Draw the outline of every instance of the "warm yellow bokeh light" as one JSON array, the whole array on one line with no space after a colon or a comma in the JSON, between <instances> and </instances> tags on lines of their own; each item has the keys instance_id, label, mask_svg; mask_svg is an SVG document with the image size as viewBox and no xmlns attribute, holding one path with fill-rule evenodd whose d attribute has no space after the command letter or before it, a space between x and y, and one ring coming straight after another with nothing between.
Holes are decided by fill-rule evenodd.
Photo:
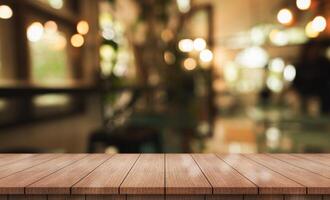
<instances>
[{"instance_id":1,"label":"warm yellow bokeh light","mask_svg":"<svg viewBox=\"0 0 330 200\"><path fill-rule=\"evenodd\" d=\"M312 26L312 22L310 22L306 25L305 29L305 33L307 37L311 38L315 38L319 36L319 32L314 30Z\"/></svg>"},{"instance_id":2,"label":"warm yellow bokeh light","mask_svg":"<svg viewBox=\"0 0 330 200\"><path fill-rule=\"evenodd\" d=\"M164 60L166 63L166 64L170 65L174 64L176 59L174 54L172 52L168 51L167 50L164 54Z\"/></svg>"},{"instance_id":3,"label":"warm yellow bokeh light","mask_svg":"<svg viewBox=\"0 0 330 200\"><path fill-rule=\"evenodd\" d=\"M327 25L326 19L322 16L318 16L314 18L312 22L312 26L313 30L317 32L321 32L325 30Z\"/></svg>"},{"instance_id":4,"label":"warm yellow bokeh light","mask_svg":"<svg viewBox=\"0 0 330 200\"><path fill-rule=\"evenodd\" d=\"M28 27L27 32L27 36L28 40L32 42L36 42L40 40L42 37L44 33L44 29L43 25L39 22L34 22Z\"/></svg>"},{"instance_id":5,"label":"warm yellow bokeh light","mask_svg":"<svg viewBox=\"0 0 330 200\"><path fill-rule=\"evenodd\" d=\"M212 51L208 50L209 49L204 49L206 50L201 51L199 56L201 61L204 62L211 62L213 59L213 55Z\"/></svg>"},{"instance_id":6,"label":"warm yellow bokeh light","mask_svg":"<svg viewBox=\"0 0 330 200\"><path fill-rule=\"evenodd\" d=\"M83 46L84 42L84 40L83 36L79 34L76 34L72 36L71 39L71 43L73 47L79 47Z\"/></svg>"},{"instance_id":7,"label":"warm yellow bokeh light","mask_svg":"<svg viewBox=\"0 0 330 200\"><path fill-rule=\"evenodd\" d=\"M180 40L178 45L179 49L183 52L189 52L193 51L194 47L194 42L190 39L184 39Z\"/></svg>"},{"instance_id":8,"label":"warm yellow bokeh light","mask_svg":"<svg viewBox=\"0 0 330 200\"><path fill-rule=\"evenodd\" d=\"M12 17L13 13L12 9L8 6L6 5L1 5L0 8L0 18L3 19L10 19Z\"/></svg>"},{"instance_id":9,"label":"warm yellow bokeh light","mask_svg":"<svg viewBox=\"0 0 330 200\"><path fill-rule=\"evenodd\" d=\"M296 4L298 8L298 9L303 10L308 10L310 8L311 4L311 0L296 0Z\"/></svg>"},{"instance_id":10,"label":"warm yellow bokeh light","mask_svg":"<svg viewBox=\"0 0 330 200\"><path fill-rule=\"evenodd\" d=\"M77 32L82 35L84 35L88 33L89 31L89 26L88 22L84 21L80 21L77 25Z\"/></svg>"},{"instance_id":11,"label":"warm yellow bokeh light","mask_svg":"<svg viewBox=\"0 0 330 200\"><path fill-rule=\"evenodd\" d=\"M56 22L52 21L48 21L44 24L44 28L46 32L51 32L53 33L57 31L58 30L58 26L57 26Z\"/></svg>"},{"instance_id":12,"label":"warm yellow bokeh light","mask_svg":"<svg viewBox=\"0 0 330 200\"><path fill-rule=\"evenodd\" d=\"M286 25L290 24L293 20L293 15L291 11L289 9L285 8L283 9L281 9L278 13L277 18L280 23Z\"/></svg>"},{"instance_id":13,"label":"warm yellow bokeh light","mask_svg":"<svg viewBox=\"0 0 330 200\"><path fill-rule=\"evenodd\" d=\"M194 70L197 66L197 61L196 63L195 59L191 58L187 58L186 60L185 58L183 65L185 69L189 71Z\"/></svg>"}]
</instances>

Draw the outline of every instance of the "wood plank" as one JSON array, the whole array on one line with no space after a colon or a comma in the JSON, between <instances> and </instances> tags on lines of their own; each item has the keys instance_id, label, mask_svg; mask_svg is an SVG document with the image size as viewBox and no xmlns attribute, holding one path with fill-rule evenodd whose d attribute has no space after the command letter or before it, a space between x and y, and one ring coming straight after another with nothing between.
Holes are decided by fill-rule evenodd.
<instances>
[{"instance_id":1,"label":"wood plank","mask_svg":"<svg viewBox=\"0 0 330 200\"><path fill-rule=\"evenodd\" d=\"M193 159L190 154L166 154L166 159L165 163L166 163L166 194L199 194L197 195L206 194L212 194L212 188L211 186L196 163Z\"/></svg>"},{"instance_id":2,"label":"wood plank","mask_svg":"<svg viewBox=\"0 0 330 200\"><path fill-rule=\"evenodd\" d=\"M166 198L166 200L205 200L205 196L203 195L167 195Z\"/></svg>"},{"instance_id":3,"label":"wood plank","mask_svg":"<svg viewBox=\"0 0 330 200\"><path fill-rule=\"evenodd\" d=\"M295 181L304 186L307 187L307 193L310 194L330 194L330 179L321 176L301 168L292 165L275 158L278 156L274 155L273 154L271 158L269 155L261 154L250 154L245 156L281 174L290 179Z\"/></svg>"},{"instance_id":4,"label":"wood plank","mask_svg":"<svg viewBox=\"0 0 330 200\"><path fill-rule=\"evenodd\" d=\"M150 194L164 194L165 190L165 182L164 184L165 177L164 172L165 174L165 162L164 164L165 159L164 154L142 154L138 159L133 167L125 179L120 187L120 194L141 194L145 195Z\"/></svg>"},{"instance_id":5,"label":"wood plank","mask_svg":"<svg viewBox=\"0 0 330 200\"><path fill-rule=\"evenodd\" d=\"M213 154L193 154L192 156L197 163L212 186L213 188L213 194L258 194L258 188L250 181L237 172L236 170Z\"/></svg>"},{"instance_id":6,"label":"wood plank","mask_svg":"<svg viewBox=\"0 0 330 200\"><path fill-rule=\"evenodd\" d=\"M0 167L0 178L3 178L11 175L18 172L22 171L40 164L49 160L54 159L60 155L46 154L41 154L39 155L34 155L26 159L21 160L18 162L16 162L6 165Z\"/></svg>"},{"instance_id":7,"label":"wood plank","mask_svg":"<svg viewBox=\"0 0 330 200\"><path fill-rule=\"evenodd\" d=\"M86 200L126 200L126 195L86 195Z\"/></svg>"},{"instance_id":8,"label":"wood plank","mask_svg":"<svg viewBox=\"0 0 330 200\"><path fill-rule=\"evenodd\" d=\"M316 163L318 163L328 166L330 166L330 154L293 154L296 156L302 157L302 158L310 160Z\"/></svg>"},{"instance_id":9,"label":"wood plank","mask_svg":"<svg viewBox=\"0 0 330 200\"><path fill-rule=\"evenodd\" d=\"M330 166L328 166L309 160L305 159L301 157L288 154L277 154L273 156L274 155L270 154L268 155L281 160L295 166L315 173L325 177L330 178Z\"/></svg>"},{"instance_id":10,"label":"wood plank","mask_svg":"<svg viewBox=\"0 0 330 200\"><path fill-rule=\"evenodd\" d=\"M244 199L243 195L207 195L205 199L208 200L242 200Z\"/></svg>"},{"instance_id":11,"label":"wood plank","mask_svg":"<svg viewBox=\"0 0 330 200\"><path fill-rule=\"evenodd\" d=\"M20 161L27 158L31 157L35 154L0 154L1 158L0 156L0 166L1 166L9 164Z\"/></svg>"},{"instance_id":12,"label":"wood plank","mask_svg":"<svg viewBox=\"0 0 330 200\"><path fill-rule=\"evenodd\" d=\"M71 187L79 181L90 173L96 168L111 157L111 155L101 154L91 154L86 157L61 170L58 171L26 187L25 192L28 194L70 194Z\"/></svg>"},{"instance_id":13,"label":"wood plank","mask_svg":"<svg viewBox=\"0 0 330 200\"><path fill-rule=\"evenodd\" d=\"M127 195L127 200L165 200L165 196L163 195Z\"/></svg>"},{"instance_id":14,"label":"wood plank","mask_svg":"<svg viewBox=\"0 0 330 200\"><path fill-rule=\"evenodd\" d=\"M138 158L140 154L119 154L115 155L96 169L86 177L81 180L76 184L72 188L72 193L75 194L119 194L119 188L123 181L134 164Z\"/></svg>"},{"instance_id":15,"label":"wood plank","mask_svg":"<svg viewBox=\"0 0 330 200\"><path fill-rule=\"evenodd\" d=\"M285 195L285 200L322 200L322 195Z\"/></svg>"},{"instance_id":16,"label":"wood plank","mask_svg":"<svg viewBox=\"0 0 330 200\"><path fill-rule=\"evenodd\" d=\"M47 200L47 195L9 195L9 196L8 200Z\"/></svg>"},{"instance_id":17,"label":"wood plank","mask_svg":"<svg viewBox=\"0 0 330 200\"><path fill-rule=\"evenodd\" d=\"M245 197L244 195L244 200L284 200L284 196L282 195L246 195Z\"/></svg>"},{"instance_id":18,"label":"wood plank","mask_svg":"<svg viewBox=\"0 0 330 200\"><path fill-rule=\"evenodd\" d=\"M82 154L63 154L56 158L43 163L39 165L35 166L23 171L13 174L2 179L0 179L0 194L24 194L24 188L29 185L54 172L70 164L87 156Z\"/></svg>"},{"instance_id":19,"label":"wood plank","mask_svg":"<svg viewBox=\"0 0 330 200\"><path fill-rule=\"evenodd\" d=\"M223 155L219 154L218 156L223 160L234 168L241 174L258 186L259 190L259 194L305 194L307 189L303 186L271 170L266 167L259 164L241 155L231 154L227 155Z\"/></svg>"},{"instance_id":20,"label":"wood plank","mask_svg":"<svg viewBox=\"0 0 330 200\"><path fill-rule=\"evenodd\" d=\"M47 198L47 200L85 200L85 196L83 195L48 195Z\"/></svg>"}]
</instances>

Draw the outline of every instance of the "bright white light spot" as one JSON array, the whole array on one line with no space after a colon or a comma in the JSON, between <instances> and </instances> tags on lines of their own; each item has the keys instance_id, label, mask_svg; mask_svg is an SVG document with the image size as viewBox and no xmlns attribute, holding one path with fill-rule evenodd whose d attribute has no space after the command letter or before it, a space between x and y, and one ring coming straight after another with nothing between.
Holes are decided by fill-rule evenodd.
<instances>
[{"instance_id":1,"label":"bright white light spot","mask_svg":"<svg viewBox=\"0 0 330 200\"><path fill-rule=\"evenodd\" d=\"M286 81L290 81L290 82L294 80L296 76L296 70L294 66L292 65L287 65L284 70L283 74L284 78Z\"/></svg>"},{"instance_id":2,"label":"bright white light spot","mask_svg":"<svg viewBox=\"0 0 330 200\"><path fill-rule=\"evenodd\" d=\"M194 70L197 66L197 62L192 58L187 58L186 60L185 58L183 65L185 69L189 71Z\"/></svg>"},{"instance_id":3,"label":"bright white light spot","mask_svg":"<svg viewBox=\"0 0 330 200\"><path fill-rule=\"evenodd\" d=\"M307 37L311 38L315 38L319 36L319 32L315 30L314 29L312 25L312 22L310 22L306 25L305 29L305 33Z\"/></svg>"},{"instance_id":4,"label":"bright white light spot","mask_svg":"<svg viewBox=\"0 0 330 200\"><path fill-rule=\"evenodd\" d=\"M212 51L211 51L207 49L206 49L202 51L201 51L199 56L201 61L207 63L207 62L211 62L213 59L213 55Z\"/></svg>"},{"instance_id":5,"label":"bright white light spot","mask_svg":"<svg viewBox=\"0 0 330 200\"><path fill-rule=\"evenodd\" d=\"M63 0L48 0L51 7L55 8L56 9L61 9L62 8L64 4Z\"/></svg>"},{"instance_id":6,"label":"bright white light spot","mask_svg":"<svg viewBox=\"0 0 330 200\"><path fill-rule=\"evenodd\" d=\"M285 9L281 9L278 13L277 18L280 23L283 24L287 25L291 23L293 19L293 15L291 11L289 9L283 8Z\"/></svg>"},{"instance_id":7,"label":"bright white light spot","mask_svg":"<svg viewBox=\"0 0 330 200\"><path fill-rule=\"evenodd\" d=\"M274 72L278 72L278 73L282 72L285 66L285 63L283 59L279 58L274 58L276 59L271 60L269 65L269 69Z\"/></svg>"},{"instance_id":8,"label":"bright white light spot","mask_svg":"<svg viewBox=\"0 0 330 200\"><path fill-rule=\"evenodd\" d=\"M183 52L189 52L193 51L194 47L194 42L190 39L182 39L184 40L180 40L178 45L179 49Z\"/></svg>"},{"instance_id":9,"label":"bright white light spot","mask_svg":"<svg viewBox=\"0 0 330 200\"><path fill-rule=\"evenodd\" d=\"M266 82L267 87L272 91L276 93L281 92L283 88L283 83L279 78L271 76L271 77L268 78Z\"/></svg>"},{"instance_id":10,"label":"bright white light spot","mask_svg":"<svg viewBox=\"0 0 330 200\"><path fill-rule=\"evenodd\" d=\"M313 30L317 32L321 32L325 30L327 25L326 19L322 16L318 16L314 18L312 22L312 26Z\"/></svg>"},{"instance_id":11,"label":"bright white light spot","mask_svg":"<svg viewBox=\"0 0 330 200\"><path fill-rule=\"evenodd\" d=\"M201 51L205 49L206 47L206 41L202 38L198 38L194 40L194 49L197 51Z\"/></svg>"},{"instance_id":12,"label":"bright white light spot","mask_svg":"<svg viewBox=\"0 0 330 200\"><path fill-rule=\"evenodd\" d=\"M284 46L288 44L289 43L289 39L287 33L283 31L281 31L274 29L276 30L272 30L269 36L270 36L270 39L272 43L278 46Z\"/></svg>"},{"instance_id":13,"label":"bright white light spot","mask_svg":"<svg viewBox=\"0 0 330 200\"><path fill-rule=\"evenodd\" d=\"M296 3L297 7L301 10L306 10L310 8L311 4L311 0L297 0Z\"/></svg>"},{"instance_id":14,"label":"bright white light spot","mask_svg":"<svg viewBox=\"0 0 330 200\"><path fill-rule=\"evenodd\" d=\"M178 8L180 12L185 13L189 12L191 8L191 0L177 0L177 2Z\"/></svg>"},{"instance_id":15,"label":"bright white light spot","mask_svg":"<svg viewBox=\"0 0 330 200\"><path fill-rule=\"evenodd\" d=\"M44 29L43 25L39 22L34 22L28 27L27 32L27 36L28 40L32 42L36 42L40 40L42 37L44 33Z\"/></svg>"},{"instance_id":16,"label":"bright white light spot","mask_svg":"<svg viewBox=\"0 0 330 200\"><path fill-rule=\"evenodd\" d=\"M83 36L79 34L76 34L72 36L71 39L71 43L73 47L79 47L83 46L84 42L84 40Z\"/></svg>"},{"instance_id":17,"label":"bright white light spot","mask_svg":"<svg viewBox=\"0 0 330 200\"><path fill-rule=\"evenodd\" d=\"M12 17L13 13L12 9L8 6L6 5L1 5L0 8L0 18L3 19L10 19Z\"/></svg>"},{"instance_id":18,"label":"bright white light spot","mask_svg":"<svg viewBox=\"0 0 330 200\"><path fill-rule=\"evenodd\" d=\"M261 68L265 67L268 62L268 58L269 58L268 54L263 48L255 46L256 47L252 47L245 49L237 55L236 60L237 63L244 67L251 68Z\"/></svg>"},{"instance_id":19,"label":"bright white light spot","mask_svg":"<svg viewBox=\"0 0 330 200\"><path fill-rule=\"evenodd\" d=\"M267 145L272 148L275 148L279 145L279 141L281 136L281 132L278 128L274 127L270 127L272 128L267 129L266 134Z\"/></svg>"},{"instance_id":20,"label":"bright white light spot","mask_svg":"<svg viewBox=\"0 0 330 200\"><path fill-rule=\"evenodd\" d=\"M84 21L80 21L77 25L77 32L81 34L82 35L83 35L87 34L89 30L89 26L88 22Z\"/></svg>"}]
</instances>

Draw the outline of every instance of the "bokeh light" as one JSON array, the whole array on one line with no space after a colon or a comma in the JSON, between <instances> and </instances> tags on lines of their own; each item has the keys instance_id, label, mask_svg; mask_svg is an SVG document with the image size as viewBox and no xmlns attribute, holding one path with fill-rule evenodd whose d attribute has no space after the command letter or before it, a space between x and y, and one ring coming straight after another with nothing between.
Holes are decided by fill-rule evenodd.
<instances>
[{"instance_id":1,"label":"bokeh light","mask_svg":"<svg viewBox=\"0 0 330 200\"><path fill-rule=\"evenodd\" d=\"M271 60L269 64L269 67L270 71L274 72L278 72L278 73L283 71L285 66L285 63L283 59L281 58L275 58Z\"/></svg>"},{"instance_id":2,"label":"bokeh light","mask_svg":"<svg viewBox=\"0 0 330 200\"><path fill-rule=\"evenodd\" d=\"M184 39L179 41L179 46L178 44L179 49L183 52L189 52L193 51L194 47L194 42L190 39Z\"/></svg>"},{"instance_id":3,"label":"bokeh light","mask_svg":"<svg viewBox=\"0 0 330 200\"><path fill-rule=\"evenodd\" d=\"M293 15L291 11L289 9L285 8L283 9L281 9L278 13L277 18L280 23L286 25L290 24L293 20Z\"/></svg>"},{"instance_id":4,"label":"bokeh light","mask_svg":"<svg viewBox=\"0 0 330 200\"><path fill-rule=\"evenodd\" d=\"M34 22L28 27L27 32L27 36L28 40L32 42L36 42L40 40L42 37L44 33L44 29L43 25L39 22Z\"/></svg>"},{"instance_id":5,"label":"bokeh light","mask_svg":"<svg viewBox=\"0 0 330 200\"><path fill-rule=\"evenodd\" d=\"M71 43L73 47L79 47L83 46L84 42L84 40L83 36L79 34L76 34L72 36L71 39Z\"/></svg>"},{"instance_id":6,"label":"bokeh light","mask_svg":"<svg viewBox=\"0 0 330 200\"><path fill-rule=\"evenodd\" d=\"M211 62L213 59L213 55L212 51L208 50L210 49L206 49L202 51L201 51L199 56L201 61L204 62Z\"/></svg>"},{"instance_id":7,"label":"bokeh light","mask_svg":"<svg viewBox=\"0 0 330 200\"><path fill-rule=\"evenodd\" d=\"M78 21L77 28L77 32L82 35L86 35L89 31L89 25L87 21L83 21L83 20L79 22Z\"/></svg>"},{"instance_id":8,"label":"bokeh light","mask_svg":"<svg viewBox=\"0 0 330 200\"><path fill-rule=\"evenodd\" d=\"M314 29L312 25L312 22L310 22L306 25L305 29L305 33L307 37L311 38L315 38L319 36L319 32L315 30Z\"/></svg>"},{"instance_id":9,"label":"bokeh light","mask_svg":"<svg viewBox=\"0 0 330 200\"><path fill-rule=\"evenodd\" d=\"M311 4L311 0L297 0L296 3L296 4L298 8L298 9L303 10L308 10L310 8Z\"/></svg>"},{"instance_id":10,"label":"bokeh light","mask_svg":"<svg viewBox=\"0 0 330 200\"><path fill-rule=\"evenodd\" d=\"M46 32L53 33L57 31L58 30L58 26L55 21L47 21L44 25L44 29Z\"/></svg>"},{"instance_id":11,"label":"bokeh light","mask_svg":"<svg viewBox=\"0 0 330 200\"><path fill-rule=\"evenodd\" d=\"M188 58L184 60L183 65L185 69L189 71L193 70L197 67L197 63L195 59L191 58Z\"/></svg>"},{"instance_id":12,"label":"bokeh light","mask_svg":"<svg viewBox=\"0 0 330 200\"><path fill-rule=\"evenodd\" d=\"M11 8L9 6L5 5L0 5L0 18L3 19L9 19L13 16L13 12Z\"/></svg>"},{"instance_id":13,"label":"bokeh light","mask_svg":"<svg viewBox=\"0 0 330 200\"><path fill-rule=\"evenodd\" d=\"M193 45L194 43L194 49L197 51L201 51L205 49L207 44L206 45L206 41L202 38L197 38L196 40L195 38Z\"/></svg>"},{"instance_id":14,"label":"bokeh light","mask_svg":"<svg viewBox=\"0 0 330 200\"><path fill-rule=\"evenodd\" d=\"M326 19L322 16L318 16L314 18L312 22L312 26L313 30L317 32L321 32L325 30L327 25Z\"/></svg>"},{"instance_id":15,"label":"bokeh light","mask_svg":"<svg viewBox=\"0 0 330 200\"><path fill-rule=\"evenodd\" d=\"M285 80L290 82L294 80L296 76L296 70L294 66L290 64L291 65L287 65L284 70L283 75L283 76Z\"/></svg>"}]
</instances>

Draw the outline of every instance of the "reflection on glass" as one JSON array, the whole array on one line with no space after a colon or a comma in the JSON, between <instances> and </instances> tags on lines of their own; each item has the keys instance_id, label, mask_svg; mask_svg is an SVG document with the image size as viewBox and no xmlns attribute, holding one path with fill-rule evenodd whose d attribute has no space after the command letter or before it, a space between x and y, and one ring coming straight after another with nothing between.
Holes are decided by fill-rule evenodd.
<instances>
[{"instance_id":1,"label":"reflection on glass","mask_svg":"<svg viewBox=\"0 0 330 200\"><path fill-rule=\"evenodd\" d=\"M44 26L39 22L35 22L30 25L27 30L27 36L29 41L29 45L31 54L32 70L32 77L34 82L38 83L47 84L51 84L62 83L69 78L68 65L67 51L66 47L67 45L67 41L64 33L58 30L56 23L52 21L47 21Z\"/></svg>"},{"instance_id":2,"label":"reflection on glass","mask_svg":"<svg viewBox=\"0 0 330 200\"><path fill-rule=\"evenodd\" d=\"M57 95L48 94L46 95L41 95L34 98L33 101L34 105L35 105L38 107L45 107L58 106L62 106L66 105L70 103L70 98L66 95L61 95L55 94Z\"/></svg>"}]
</instances>

